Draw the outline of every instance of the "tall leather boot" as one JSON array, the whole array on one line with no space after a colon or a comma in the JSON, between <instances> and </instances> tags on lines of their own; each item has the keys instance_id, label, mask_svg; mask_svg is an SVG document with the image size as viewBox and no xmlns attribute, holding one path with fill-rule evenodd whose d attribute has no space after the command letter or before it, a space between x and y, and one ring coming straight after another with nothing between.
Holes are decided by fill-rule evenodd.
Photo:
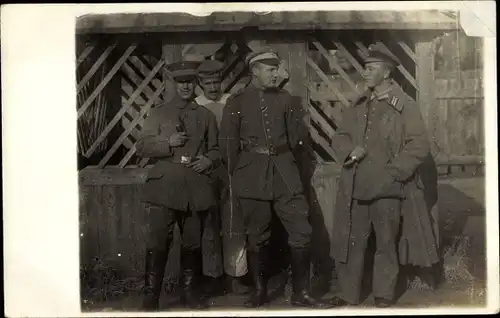
<instances>
[{"instance_id":1,"label":"tall leather boot","mask_svg":"<svg viewBox=\"0 0 500 318\"><path fill-rule=\"evenodd\" d=\"M149 249L146 251L145 274L145 282L143 304L143 310L148 311L155 311L159 309L159 302L166 264L168 255L167 251L157 250L153 250Z\"/></svg>"},{"instance_id":2,"label":"tall leather boot","mask_svg":"<svg viewBox=\"0 0 500 318\"><path fill-rule=\"evenodd\" d=\"M256 308L262 306L267 300L267 285L266 272L267 248L261 247L258 252L252 251L247 251L247 257L250 273L254 282L254 291L246 303L245 301L245 306L251 308Z\"/></svg>"},{"instance_id":3,"label":"tall leather boot","mask_svg":"<svg viewBox=\"0 0 500 318\"><path fill-rule=\"evenodd\" d=\"M200 248L195 250L183 250L181 256L182 276L181 285L182 289L182 293L181 300L186 307L192 309L204 309L208 307L202 302L200 297L197 292L196 288L201 274L201 252Z\"/></svg>"},{"instance_id":4,"label":"tall leather boot","mask_svg":"<svg viewBox=\"0 0 500 318\"><path fill-rule=\"evenodd\" d=\"M334 307L333 304L323 302L314 298L309 294L310 276L310 253L309 248L291 248L292 264L292 270L293 292L291 299L291 305L296 306L314 308L322 309L323 308L330 308Z\"/></svg>"}]
</instances>

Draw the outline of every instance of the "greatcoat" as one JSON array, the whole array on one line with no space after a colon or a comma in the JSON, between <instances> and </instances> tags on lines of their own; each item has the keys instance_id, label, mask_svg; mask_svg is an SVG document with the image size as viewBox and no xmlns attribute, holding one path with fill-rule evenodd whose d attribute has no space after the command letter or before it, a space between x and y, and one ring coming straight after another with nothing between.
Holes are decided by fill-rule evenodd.
<instances>
[{"instance_id":1,"label":"greatcoat","mask_svg":"<svg viewBox=\"0 0 500 318\"><path fill-rule=\"evenodd\" d=\"M384 153L369 154L364 160L371 160L360 172L357 164L343 167L340 175L334 217L334 225L332 243L332 257L338 262L346 262L347 258L351 233L351 206L353 195L358 199L371 200L387 197L399 198L403 200L402 209L403 231L400 246L400 262L423 266L430 266L438 261L437 247L424 195L424 187L418 169L430 154L429 143L421 114L417 104L397 86L393 83L388 91L378 96L373 95L371 90L366 91L353 101L352 105L344 111L341 122L332 140L332 147L336 152L340 163L344 163L356 145L363 147L365 132L367 128L367 103L375 98L381 108L382 116L379 125L370 128L378 130L378 135L386 150Z\"/></svg>"}]
</instances>

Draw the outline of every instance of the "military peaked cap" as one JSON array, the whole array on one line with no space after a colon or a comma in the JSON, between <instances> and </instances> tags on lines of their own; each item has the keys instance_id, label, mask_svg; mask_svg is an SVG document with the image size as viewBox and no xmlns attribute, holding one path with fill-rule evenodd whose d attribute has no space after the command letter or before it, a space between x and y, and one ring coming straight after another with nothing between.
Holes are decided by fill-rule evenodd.
<instances>
[{"instance_id":1,"label":"military peaked cap","mask_svg":"<svg viewBox=\"0 0 500 318\"><path fill-rule=\"evenodd\" d=\"M185 55L182 61L172 63L167 65L167 69L170 73L171 79L177 82L188 81L196 79L196 68L200 65L204 58L203 56L193 55Z\"/></svg>"},{"instance_id":2,"label":"military peaked cap","mask_svg":"<svg viewBox=\"0 0 500 318\"><path fill-rule=\"evenodd\" d=\"M250 66L255 62L259 62L267 65L278 66L280 63L279 55L268 48L262 48L247 55L246 59L246 63Z\"/></svg>"},{"instance_id":3,"label":"military peaked cap","mask_svg":"<svg viewBox=\"0 0 500 318\"><path fill-rule=\"evenodd\" d=\"M399 66L397 65L401 64L399 59L388 49L383 45L379 43L371 45L368 49L368 56L366 60L365 59L365 63L378 62L385 62L390 64L394 66Z\"/></svg>"},{"instance_id":4,"label":"military peaked cap","mask_svg":"<svg viewBox=\"0 0 500 318\"><path fill-rule=\"evenodd\" d=\"M206 60L201 63L197 69L197 73L200 78L218 78L222 76L222 71L225 65L221 62L216 60Z\"/></svg>"}]
</instances>

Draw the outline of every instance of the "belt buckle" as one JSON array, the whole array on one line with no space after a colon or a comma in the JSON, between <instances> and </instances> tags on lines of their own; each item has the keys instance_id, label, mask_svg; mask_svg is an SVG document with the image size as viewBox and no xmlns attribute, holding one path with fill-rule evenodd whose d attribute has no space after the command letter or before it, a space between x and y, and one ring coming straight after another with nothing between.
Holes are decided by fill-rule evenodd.
<instances>
[{"instance_id":1,"label":"belt buckle","mask_svg":"<svg viewBox=\"0 0 500 318\"><path fill-rule=\"evenodd\" d=\"M268 149L269 155L274 156L277 154L276 149L276 147L274 146L269 146Z\"/></svg>"},{"instance_id":2,"label":"belt buckle","mask_svg":"<svg viewBox=\"0 0 500 318\"><path fill-rule=\"evenodd\" d=\"M184 164L190 164L192 160L192 158L188 156L181 156L181 163Z\"/></svg>"}]
</instances>

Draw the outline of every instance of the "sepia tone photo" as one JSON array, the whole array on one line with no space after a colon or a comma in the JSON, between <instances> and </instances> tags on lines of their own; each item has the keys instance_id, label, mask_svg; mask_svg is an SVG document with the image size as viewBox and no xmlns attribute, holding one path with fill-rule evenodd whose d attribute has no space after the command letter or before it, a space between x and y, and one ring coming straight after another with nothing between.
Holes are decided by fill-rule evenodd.
<instances>
[{"instance_id":1,"label":"sepia tone photo","mask_svg":"<svg viewBox=\"0 0 500 318\"><path fill-rule=\"evenodd\" d=\"M484 307L486 303L485 139L484 134L483 39L465 34L458 11L421 10L417 11L317 11L215 12L203 16L183 13L88 14L76 19L76 60L81 310L85 312L121 311L130 312L216 310L330 310L333 316L339 308L381 308Z\"/></svg>"}]
</instances>

